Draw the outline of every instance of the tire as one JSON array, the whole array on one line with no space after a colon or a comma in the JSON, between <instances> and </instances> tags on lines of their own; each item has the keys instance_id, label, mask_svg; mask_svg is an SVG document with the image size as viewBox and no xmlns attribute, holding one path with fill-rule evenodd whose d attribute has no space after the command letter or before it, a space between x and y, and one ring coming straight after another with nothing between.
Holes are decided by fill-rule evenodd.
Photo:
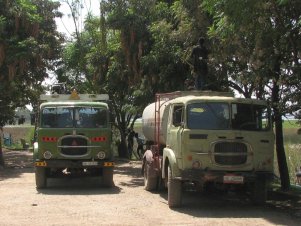
<instances>
[{"instance_id":1,"label":"tire","mask_svg":"<svg viewBox=\"0 0 301 226\"><path fill-rule=\"evenodd\" d=\"M144 174L144 189L148 191L153 191L157 189L158 179L158 177L150 177L151 173L149 172L152 170L150 165L145 161L144 166L144 171L143 176Z\"/></svg>"},{"instance_id":2,"label":"tire","mask_svg":"<svg viewBox=\"0 0 301 226\"><path fill-rule=\"evenodd\" d=\"M113 177L113 168L104 168L103 171L103 186L108 187L112 187L114 186Z\"/></svg>"},{"instance_id":3,"label":"tire","mask_svg":"<svg viewBox=\"0 0 301 226\"><path fill-rule=\"evenodd\" d=\"M40 167L35 167L35 172L36 188L39 189L46 188L47 184L46 168Z\"/></svg>"},{"instance_id":4,"label":"tire","mask_svg":"<svg viewBox=\"0 0 301 226\"><path fill-rule=\"evenodd\" d=\"M168 166L168 204L170 208L180 207L182 203L182 184L180 180L173 179L172 176L172 171L170 166Z\"/></svg>"},{"instance_id":5,"label":"tire","mask_svg":"<svg viewBox=\"0 0 301 226\"><path fill-rule=\"evenodd\" d=\"M253 204L258 205L264 205L267 199L267 183L266 179L261 177L261 178L256 179L256 180L252 186L251 191L251 200Z\"/></svg>"}]
</instances>

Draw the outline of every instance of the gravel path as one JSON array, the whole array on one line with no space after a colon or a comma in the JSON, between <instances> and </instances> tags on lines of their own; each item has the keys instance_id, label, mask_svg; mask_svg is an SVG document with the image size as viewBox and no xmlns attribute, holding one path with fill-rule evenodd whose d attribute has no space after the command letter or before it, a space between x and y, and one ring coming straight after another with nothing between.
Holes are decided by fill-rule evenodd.
<instances>
[{"instance_id":1,"label":"gravel path","mask_svg":"<svg viewBox=\"0 0 301 226\"><path fill-rule=\"evenodd\" d=\"M12 151L4 150L6 167L0 170L0 225L87 225L228 225L300 225L301 219L300 213L301 209L301 200L296 198L289 199L275 194L271 195L269 202L265 206L255 207L244 197L233 194L200 194L193 191L185 191L183 201L183 207L173 210L168 207L166 191L150 193L143 189L143 179L140 174L141 168L140 162L117 161L114 174L115 187L110 189L101 187L100 181L91 178L71 179L49 179L49 188L37 191L35 187L34 172L32 165L32 154L26 151Z\"/></svg>"}]
</instances>

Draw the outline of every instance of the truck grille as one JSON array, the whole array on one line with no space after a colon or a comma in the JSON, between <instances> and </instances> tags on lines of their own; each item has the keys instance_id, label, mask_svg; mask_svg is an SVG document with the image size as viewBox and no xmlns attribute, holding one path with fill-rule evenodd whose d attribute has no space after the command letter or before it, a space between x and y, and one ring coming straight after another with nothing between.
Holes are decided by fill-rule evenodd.
<instances>
[{"instance_id":1,"label":"truck grille","mask_svg":"<svg viewBox=\"0 0 301 226\"><path fill-rule=\"evenodd\" d=\"M87 154L87 141L85 138L81 137L67 137L62 139L61 144L62 148L61 149L61 153L65 155L73 156L78 155L83 155Z\"/></svg>"},{"instance_id":2,"label":"truck grille","mask_svg":"<svg viewBox=\"0 0 301 226\"><path fill-rule=\"evenodd\" d=\"M214 145L214 158L216 163L222 165L238 165L246 163L247 159L247 151L248 149L246 144L237 142L221 142Z\"/></svg>"}]
</instances>

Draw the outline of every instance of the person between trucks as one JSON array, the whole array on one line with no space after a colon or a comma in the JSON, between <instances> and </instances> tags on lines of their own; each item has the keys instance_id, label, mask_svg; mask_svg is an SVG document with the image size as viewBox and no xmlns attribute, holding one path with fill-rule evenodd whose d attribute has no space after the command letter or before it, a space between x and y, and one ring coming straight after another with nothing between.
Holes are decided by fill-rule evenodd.
<instances>
[{"instance_id":1,"label":"person between trucks","mask_svg":"<svg viewBox=\"0 0 301 226\"><path fill-rule=\"evenodd\" d=\"M138 133L135 133L135 137L138 145L137 149L137 153L140 159L141 159L144 153L143 152L143 139L141 139L138 135Z\"/></svg>"},{"instance_id":2,"label":"person between trucks","mask_svg":"<svg viewBox=\"0 0 301 226\"><path fill-rule=\"evenodd\" d=\"M129 159L133 158L132 157L133 148L134 142L135 131L134 130L130 128L128 131L128 135L127 139L128 143L128 151Z\"/></svg>"}]
</instances>

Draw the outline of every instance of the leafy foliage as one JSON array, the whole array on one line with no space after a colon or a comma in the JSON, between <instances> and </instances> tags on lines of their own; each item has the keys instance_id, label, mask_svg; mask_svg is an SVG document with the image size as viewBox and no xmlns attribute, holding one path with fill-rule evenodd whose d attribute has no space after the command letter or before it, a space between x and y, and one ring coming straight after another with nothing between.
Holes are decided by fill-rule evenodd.
<instances>
[{"instance_id":1,"label":"leafy foliage","mask_svg":"<svg viewBox=\"0 0 301 226\"><path fill-rule=\"evenodd\" d=\"M61 15L57 10L59 6L57 2L42 0L20 0L8 1L0 0L0 7L0 28L1 32L0 41L0 109L0 125L3 126L7 121L12 120L14 113L16 107L31 103L34 105L37 102L38 96L42 91L41 82L48 76L47 71L53 69L55 65L54 62L57 58L60 52L60 44L63 40L59 33L57 33L54 18Z\"/></svg>"},{"instance_id":2,"label":"leafy foliage","mask_svg":"<svg viewBox=\"0 0 301 226\"><path fill-rule=\"evenodd\" d=\"M82 84L85 90L97 92L109 92L112 102L112 107L117 118L116 125L120 133L120 137L123 148L126 149L125 141L127 128L131 126L134 120L146 105L153 100L154 92L167 92L185 89L185 79L194 79L191 70L191 50L201 36L206 38L206 45L209 49L209 71L210 83L215 85L215 89L226 90L230 87L246 97L254 97L268 100L273 108L276 128L276 136L278 159L285 159L283 144L281 117L286 113L294 113L300 111L300 43L301 7L297 0L288 1L280 0L248 0L244 1L234 0L188 0L148 1L146 5L144 0L114 0L101 2L101 14L99 19L87 16L85 24L85 31L76 35L77 39L66 47L64 60L66 64L65 79L72 79L74 84ZM285 174L285 162L280 162L279 166ZM74 80L72 74L78 76Z\"/></svg>"},{"instance_id":3,"label":"leafy foliage","mask_svg":"<svg viewBox=\"0 0 301 226\"><path fill-rule=\"evenodd\" d=\"M232 86L248 97L252 95L256 94L257 98L268 99L272 105L275 123L276 139L276 148L281 179L283 189L289 189L289 181L288 172L283 142L282 117L284 115L300 109L300 105L298 106L297 96L301 97L298 89L300 82L300 68L301 60L297 50L300 46L300 25L298 25L301 13L301 9L297 1L264 1L254 0L246 1L228 0L230 1L205 0L203 5L208 12L212 14L214 21L210 31L211 38L217 38L222 46L229 46L233 48L227 49L220 48L218 52L225 53L231 57L225 57L227 68L227 73L232 82Z\"/></svg>"}]
</instances>

